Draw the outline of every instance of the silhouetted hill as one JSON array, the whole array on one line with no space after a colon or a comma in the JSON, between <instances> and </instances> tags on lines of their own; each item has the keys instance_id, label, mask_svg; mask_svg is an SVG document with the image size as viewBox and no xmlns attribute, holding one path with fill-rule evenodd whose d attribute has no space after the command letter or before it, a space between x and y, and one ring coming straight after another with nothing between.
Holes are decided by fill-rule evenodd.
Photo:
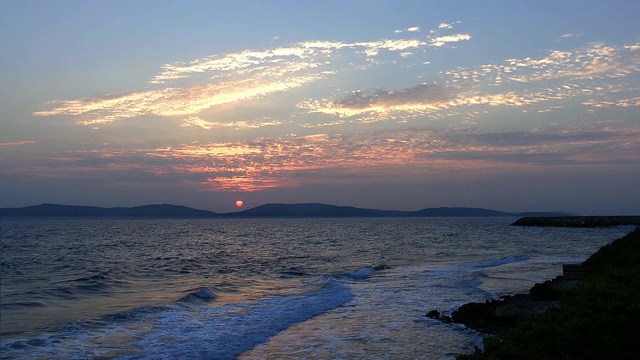
<instances>
[{"instance_id":1,"label":"silhouetted hill","mask_svg":"<svg viewBox=\"0 0 640 360\"><path fill-rule=\"evenodd\" d=\"M153 205L147 205L135 207L121 207L107 208L87 206L76 206L53 204L43 204L35 206L29 206L21 208L4 208L0 209L0 216L15 217L184 217L212 217L217 215L216 213L204 210L199 210L183 206L179 206L167 204Z\"/></svg>"},{"instance_id":2,"label":"silhouetted hill","mask_svg":"<svg viewBox=\"0 0 640 360\"><path fill-rule=\"evenodd\" d=\"M340 206L317 203L302 203L298 204L267 204L238 212L220 213L167 204L132 207L121 207L107 208L87 206L76 206L52 204L44 204L19 208L0 208L0 216L11 217L141 217L164 218L199 218L203 217L218 218L269 218L286 217L290 218L331 217L335 218L354 217L485 217L508 216L527 216L523 214L536 214L536 216L562 216L568 214L559 212L539 213L511 213L479 208L453 207L428 208L417 211L406 211L367 209L348 206Z\"/></svg>"},{"instance_id":3,"label":"silhouetted hill","mask_svg":"<svg viewBox=\"0 0 640 360\"><path fill-rule=\"evenodd\" d=\"M250 209L235 213L230 213L224 214L225 216L240 217L393 217L412 216L413 212L407 211L378 210L374 209L365 209L348 206L340 206L315 203L303 203L299 204L267 204Z\"/></svg>"},{"instance_id":4,"label":"silhouetted hill","mask_svg":"<svg viewBox=\"0 0 640 360\"><path fill-rule=\"evenodd\" d=\"M189 207L166 204L162 204L160 205L147 205L130 208L112 208L121 212L129 215L130 216L157 217L212 217L217 215L217 213L205 210L194 209Z\"/></svg>"},{"instance_id":5,"label":"silhouetted hill","mask_svg":"<svg viewBox=\"0 0 640 360\"><path fill-rule=\"evenodd\" d=\"M303 203L299 204L267 204L250 209L238 212L221 214L221 216L241 218L248 217L332 217L340 218L341 217L472 217L523 216L522 213L510 213L480 208L450 207L428 208L417 211L406 211L367 209L345 206L340 206L317 203ZM550 212L546 213L538 212L536 216L553 216L566 215L566 213Z\"/></svg>"}]
</instances>

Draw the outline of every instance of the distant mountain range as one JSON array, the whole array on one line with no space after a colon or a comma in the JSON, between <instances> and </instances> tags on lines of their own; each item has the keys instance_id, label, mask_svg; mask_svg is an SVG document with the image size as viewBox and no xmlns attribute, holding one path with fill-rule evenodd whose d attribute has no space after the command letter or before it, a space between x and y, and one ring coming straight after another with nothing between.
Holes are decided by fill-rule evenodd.
<instances>
[{"instance_id":1,"label":"distant mountain range","mask_svg":"<svg viewBox=\"0 0 640 360\"><path fill-rule=\"evenodd\" d=\"M167 204L149 205L134 207L117 207L109 208L86 206L76 206L53 204L44 204L19 208L0 208L0 216L5 217L86 217L139 218L324 218L415 217L482 217L565 216L576 215L563 212L534 212L512 213L479 208L453 207L426 208L418 211L404 211L367 209L348 206L340 206L315 203L302 203L298 204L267 204L238 212L220 213Z\"/></svg>"}]
</instances>

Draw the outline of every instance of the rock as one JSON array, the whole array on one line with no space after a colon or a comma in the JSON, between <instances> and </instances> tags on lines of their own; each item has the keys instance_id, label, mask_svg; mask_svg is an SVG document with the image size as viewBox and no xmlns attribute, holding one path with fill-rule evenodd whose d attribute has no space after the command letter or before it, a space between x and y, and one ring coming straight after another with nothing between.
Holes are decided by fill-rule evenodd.
<instances>
[{"instance_id":1,"label":"rock","mask_svg":"<svg viewBox=\"0 0 640 360\"><path fill-rule=\"evenodd\" d=\"M580 286L582 280L565 279L562 277L558 277L554 279L546 281L543 283L536 283L530 290L530 294L537 296L545 300L551 301L555 301L560 299L562 295Z\"/></svg>"},{"instance_id":2,"label":"rock","mask_svg":"<svg viewBox=\"0 0 640 360\"><path fill-rule=\"evenodd\" d=\"M431 310L424 316L436 319L440 318L441 315L439 311L435 309Z\"/></svg>"},{"instance_id":3,"label":"rock","mask_svg":"<svg viewBox=\"0 0 640 360\"><path fill-rule=\"evenodd\" d=\"M459 323L487 335L502 337L520 321L542 313L553 307L560 306L560 298L566 293L579 287L583 283L581 279L585 272L584 264L564 264L563 269L563 276L559 276L551 280L536 284L530 289L529 294L519 294L508 296L498 300L493 300L482 303L468 303L461 306L458 310L453 312L450 317L442 315L438 310L430 310L425 316L443 321Z\"/></svg>"},{"instance_id":4,"label":"rock","mask_svg":"<svg viewBox=\"0 0 640 360\"><path fill-rule=\"evenodd\" d=\"M441 314L438 310L434 309L428 312L425 316L428 317L447 323L449 323L453 321L450 316L445 315Z\"/></svg>"},{"instance_id":5,"label":"rock","mask_svg":"<svg viewBox=\"0 0 640 360\"><path fill-rule=\"evenodd\" d=\"M509 317L497 317L495 312L498 306L508 300L508 298L504 300L498 300L488 301L484 303L468 303L461 306L458 310L453 312L451 317L453 322L463 324L468 327L488 335L502 336L506 333L508 329L515 325L515 318Z\"/></svg>"},{"instance_id":6,"label":"rock","mask_svg":"<svg viewBox=\"0 0 640 360\"><path fill-rule=\"evenodd\" d=\"M535 295L527 294L516 294L518 295L508 296L500 300L487 301L483 303L468 303L461 306L458 310L453 312L451 318L453 322L460 323L485 334L501 337L519 321L526 319L534 315L541 314L551 307L559 306L560 302L556 300L551 301Z\"/></svg>"},{"instance_id":7,"label":"rock","mask_svg":"<svg viewBox=\"0 0 640 360\"><path fill-rule=\"evenodd\" d=\"M497 307L494 312L497 318L515 318L522 319L541 314L550 308L561 305L559 301L541 301L532 299L516 302L512 302L502 306Z\"/></svg>"}]
</instances>

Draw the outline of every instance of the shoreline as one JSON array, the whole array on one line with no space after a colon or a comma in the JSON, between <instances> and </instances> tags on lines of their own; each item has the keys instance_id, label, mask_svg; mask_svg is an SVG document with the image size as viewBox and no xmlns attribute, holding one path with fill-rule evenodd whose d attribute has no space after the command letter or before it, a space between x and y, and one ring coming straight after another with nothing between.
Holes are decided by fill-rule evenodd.
<instances>
[{"instance_id":1,"label":"shoreline","mask_svg":"<svg viewBox=\"0 0 640 360\"><path fill-rule=\"evenodd\" d=\"M457 359L548 358L594 358L593 354L622 359L640 358L640 352L632 335L640 322L640 304L637 300L640 296L640 225L626 235L602 247L582 263L563 265L563 274L545 282L535 284L528 293L511 295L481 303L473 302L464 304L449 316L440 314L439 310L431 310L425 316L448 323L459 323L480 333L484 338L484 349L476 349L475 353L458 355ZM577 226L565 223L563 218L553 219L562 226ZM616 223L602 226L631 225Z\"/></svg>"},{"instance_id":2,"label":"shoreline","mask_svg":"<svg viewBox=\"0 0 640 360\"><path fill-rule=\"evenodd\" d=\"M549 309L560 306L562 296L567 293L578 288L582 283L582 276L567 275L576 268L585 267L581 264L566 264L563 274L542 283L537 283L530 288L529 292L503 296L497 299L488 300L484 302L470 302L461 306L449 316L441 314L438 310L431 310L425 316L449 323L458 323L477 331L485 336L502 338L520 322L536 315L541 315Z\"/></svg>"}]
</instances>

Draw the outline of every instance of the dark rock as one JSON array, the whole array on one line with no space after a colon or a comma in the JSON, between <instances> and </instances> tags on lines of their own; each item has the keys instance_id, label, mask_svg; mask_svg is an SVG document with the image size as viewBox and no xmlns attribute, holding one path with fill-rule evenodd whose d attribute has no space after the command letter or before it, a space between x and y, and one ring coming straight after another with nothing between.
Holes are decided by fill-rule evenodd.
<instances>
[{"instance_id":1,"label":"dark rock","mask_svg":"<svg viewBox=\"0 0 640 360\"><path fill-rule=\"evenodd\" d=\"M463 324L468 327L488 335L501 336L505 334L508 329L515 325L515 318L509 317L497 317L495 311L499 304L506 300L495 300L483 303L468 303L462 306L456 311L452 312L452 322Z\"/></svg>"},{"instance_id":2,"label":"dark rock","mask_svg":"<svg viewBox=\"0 0 640 360\"><path fill-rule=\"evenodd\" d=\"M533 297L529 298L523 297L516 301L512 301L496 307L494 313L497 318L511 318L522 319L541 314L550 308L557 306L561 303L558 301L540 301L540 299Z\"/></svg>"},{"instance_id":3,"label":"dark rock","mask_svg":"<svg viewBox=\"0 0 640 360\"><path fill-rule=\"evenodd\" d=\"M581 280L568 280L559 276L552 280L536 284L531 288L529 294L519 294L481 303L467 303L452 313L451 320L488 335L502 337L518 322L543 313L549 309L560 305L560 296L580 286ZM438 315L432 310L432 315Z\"/></svg>"},{"instance_id":4,"label":"dark rock","mask_svg":"<svg viewBox=\"0 0 640 360\"><path fill-rule=\"evenodd\" d=\"M609 227L631 225L640 226L640 216L546 216L548 217L543 216L539 217L523 217L510 224L516 226L531 226L554 227L580 227L584 228Z\"/></svg>"},{"instance_id":5,"label":"dark rock","mask_svg":"<svg viewBox=\"0 0 640 360\"><path fill-rule=\"evenodd\" d=\"M543 300L550 301L556 301L560 300L561 296L571 290L575 289L581 285L582 281L577 279L566 279L562 277L558 277L553 280L549 280L542 283L538 283L533 286L530 290L530 294L538 297Z\"/></svg>"},{"instance_id":6,"label":"dark rock","mask_svg":"<svg viewBox=\"0 0 640 360\"><path fill-rule=\"evenodd\" d=\"M428 312L425 316L428 317L447 323L453 322L452 318L449 316L441 314L438 310L433 309Z\"/></svg>"}]
</instances>

